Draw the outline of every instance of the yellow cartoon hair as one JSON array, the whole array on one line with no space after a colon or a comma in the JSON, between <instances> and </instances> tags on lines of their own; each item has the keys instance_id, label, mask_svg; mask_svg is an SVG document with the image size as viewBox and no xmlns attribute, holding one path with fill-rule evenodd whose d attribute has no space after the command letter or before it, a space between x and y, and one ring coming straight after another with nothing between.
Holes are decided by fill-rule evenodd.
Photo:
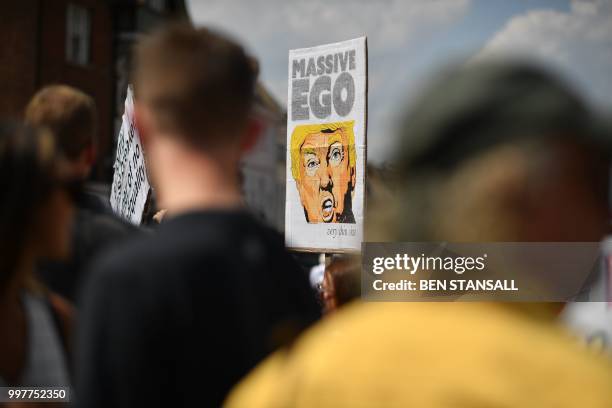
<instances>
[{"instance_id":1,"label":"yellow cartoon hair","mask_svg":"<svg viewBox=\"0 0 612 408\"><path fill-rule=\"evenodd\" d=\"M325 130L334 131L341 129L348 137L349 168L354 168L356 163L355 140L353 127L354 125L354 121L347 121L343 122L336 122L320 124L303 125L295 127L292 133L291 138L290 150L291 158L291 168L293 177L296 181L300 181L300 149L306 137L310 134L318 133Z\"/></svg>"}]
</instances>

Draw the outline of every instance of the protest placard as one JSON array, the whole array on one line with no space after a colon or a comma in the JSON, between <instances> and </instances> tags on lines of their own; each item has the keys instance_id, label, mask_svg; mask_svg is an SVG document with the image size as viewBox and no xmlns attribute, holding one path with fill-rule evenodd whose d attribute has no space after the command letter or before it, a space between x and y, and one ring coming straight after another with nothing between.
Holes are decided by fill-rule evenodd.
<instances>
[{"instance_id":1,"label":"protest placard","mask_svg":"<svg viewBox=\"0 0 612 408\"><path fill-rule=\"evenodd\" d=\"M367 109L367 42L365 37L309 48L289 50L288 77L287 160L285 229L287 247L298 250L324 252L346 252L359 250L363 237L363 226L365 193Z\"/></svg>"},{"instance_id":2,"label":"protest placard","mask_svg":"<svg viewBox=\"0 0 612 408\"><path fill-rule=\"evenodd\" d=\"M134 115L133 92L130 85L127 91L124 113L122 119L122 125L118 136L115 162L113 166L114 172L110 198L111 207L117 215L136 225L141 224L142 216L150 187L148 180L143 152L139 135L134 122Z\"/></svg>"}]
</instances>

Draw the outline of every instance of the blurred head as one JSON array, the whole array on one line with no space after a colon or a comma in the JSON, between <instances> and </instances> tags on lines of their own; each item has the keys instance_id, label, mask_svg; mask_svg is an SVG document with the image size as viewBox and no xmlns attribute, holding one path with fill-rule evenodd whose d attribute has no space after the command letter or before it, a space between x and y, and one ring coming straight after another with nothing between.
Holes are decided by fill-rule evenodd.
<instances>
[{"instance_id":1,"label":"blurred head","mask_svg":"<svg viewBox=\"0 0 612 408\"><path fill-rule=\"evenodd\" d=\"M193 152L205 153L219 162L231 160L230 166L238 168L239 154L245 145L251 145L256 127L250 114L254 98L257 73L256 63L248 56L240 45L220 35L203 28L194 28L188 24L168 26L142 39L136 47L133 80L135 87L137 125L146 147L164 142L182 146Z\"/></svg>"},{"instance_id":2,"label":"blurred head","mask_svg":"<svg viewBox=\"0 0 612 408\"><path fill-rule=\"evenodd\" d=\"M391 226L395 240L414 241L597 241L607 232L609 219L607 188L608 184L610 136L602 123L564 83L539 68L519 63L482 63L459 68L449 72L429 87L406 117L402 142L397 159L402 195Z\"/></svg>"},{"instance_id":3,"label":"blurred head","mask_svg":"<svg viewBox=\"0 0 612 408\"><path fill-rule=\"evenodd\" d=\"M359 297L361 293L361 286L360 275L361 271L359 261L351 257L336 257L326 266L322 286L322 298L325 312L329 313Z\"/></svg>"},{"instance_id":4,"label":"blurred head","mask_svg":"<svg viewBox=\"0 0 612 408\"><path fill-rule=\"evenodd\" d=\"M34 260L38 258L57 259L65 258L69 254L70 242L70 226L72 215L71 191L72 185L56 156L53 138L49 132L15 124L2 122L0 129L0 291L10 282L26 259Z\"/></svg>"},{"instance_id":5,"label":"blurred head","mask_svg":"<svg viewBox=\"0 0 612 408\"><path fill-rule=\"evenodd\" d=\"M52 85L43 88L35 94L26 108L25 117L26 123L32 126L48 128L56 140L56 146L59 151L68 162L70 171L74 177L87 178L95 161L96 137L96 104L90 96L75 88L64 85Z\"/></svg>"},{"instance_id":6,"label":"blurred head","mask_svg":"<svg viewBox=\"0 0 612 408\"><path fill-rule=\"evenodd\" d=\"M309 125L299 126L294 129L291 139L291 162L292 174L299 192L308 223L333 222L354 223L351 205L356 180L355 165L355 145L353 127L353 121L315 125Z\"/></svg>"}]
</instances>

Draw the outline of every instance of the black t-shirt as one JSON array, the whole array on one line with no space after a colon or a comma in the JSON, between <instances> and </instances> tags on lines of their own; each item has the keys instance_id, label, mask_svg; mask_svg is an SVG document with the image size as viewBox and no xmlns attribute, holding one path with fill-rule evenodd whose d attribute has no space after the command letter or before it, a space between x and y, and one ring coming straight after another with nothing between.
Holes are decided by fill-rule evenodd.
<instances>
[{"instance_id":1,"label":"black t-shirt","mask_svg":"<svg viewBox=\"0 0 612 408\"><path fill-rule=\"evenodd\" d=\"M72 230L71 245L71 253L69 259L62 261L42 261L37 266L38 277L47 287L74 303L81 284L86 280L87 266L97 254L107 248L119 244L130 235L139 232L138 228L124 221L112 214L110 206L106 207L99 197L89 193L82 193L79 199Z\"/></svg>"},{"instance_id":2,"label":"black t-shirt","mask_svg":"<svg viewBox=\"0 0 612 408\"><path fill-rule=\"evenodd\" d=\"M219 406L232 386L269 353L292 340L298 333L319 317L319 306L306 278L286 251L279 235L261 225L244 211L209 211L185 214L166 220L155 234L132 240L99 260L82 295L82 310L80 315L77 357L77 400L82 407L189 406Z\"/></svg>"}]
</instances>

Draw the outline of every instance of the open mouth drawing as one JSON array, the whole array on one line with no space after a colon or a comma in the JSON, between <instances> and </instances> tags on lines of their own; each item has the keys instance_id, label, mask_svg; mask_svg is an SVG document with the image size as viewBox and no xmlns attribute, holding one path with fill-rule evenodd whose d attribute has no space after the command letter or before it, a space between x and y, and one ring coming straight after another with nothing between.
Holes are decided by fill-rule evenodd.
<instances>
[{"instance_id":1,"label":"open mouth drawing","mask_svg":"<svg viewBox=\"0 0 612 408\"><path fill-rule=\"evenodd\" d=\"M323 198L321 202L321 212L322 218L324 222L331 222L333 218L334 212L334 203L333 196L328 193Z\"/></svg>"}]
</instances>

